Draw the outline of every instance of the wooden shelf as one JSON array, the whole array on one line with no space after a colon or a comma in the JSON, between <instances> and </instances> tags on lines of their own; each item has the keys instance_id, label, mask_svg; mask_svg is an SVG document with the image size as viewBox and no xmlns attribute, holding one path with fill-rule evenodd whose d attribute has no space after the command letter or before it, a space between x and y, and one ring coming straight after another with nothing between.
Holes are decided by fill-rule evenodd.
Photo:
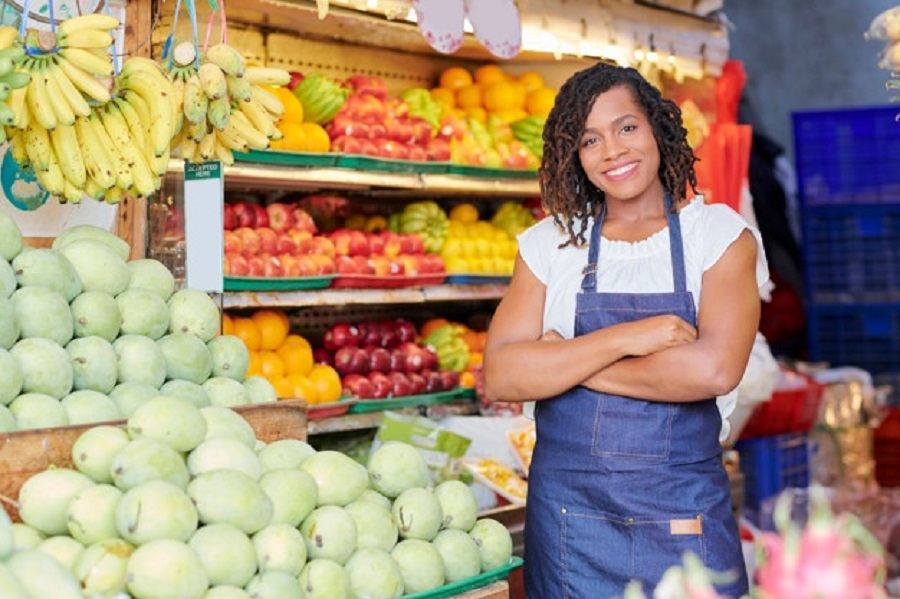
<instances>
[{"instance_id":1,"label":"wooden shelf","mask_svg":"<svg viewBox=\"0 0 900 599\"><path fill-rule=\"evenodd\" d=\"M440 285L417 288L379 289L336 289L288 291L225 292L218 300L225 309L234 309L274 307L286 308L343 305L414 304L442 301L500 300L509 286L502 284L489 284L487 285Z\"/></svg>"}]
</instances>

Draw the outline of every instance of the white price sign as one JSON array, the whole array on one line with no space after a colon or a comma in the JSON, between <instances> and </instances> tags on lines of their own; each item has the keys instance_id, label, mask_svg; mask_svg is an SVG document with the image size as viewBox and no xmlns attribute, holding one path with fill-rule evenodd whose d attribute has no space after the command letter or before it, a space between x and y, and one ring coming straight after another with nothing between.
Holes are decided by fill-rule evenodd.
<instances>
[{"instance_id":1,"label":"white price sign","mask_svg":"<svg viewBox=\"0 0 900 599\"><path fill-rule=\"evenodd\" d=\"M200 164L185 163L184 172L184 189L185 275L187 287L220 294L223 290L223 212L224 190L221 162L208 162Z\"/></svg>"}]
</instances>

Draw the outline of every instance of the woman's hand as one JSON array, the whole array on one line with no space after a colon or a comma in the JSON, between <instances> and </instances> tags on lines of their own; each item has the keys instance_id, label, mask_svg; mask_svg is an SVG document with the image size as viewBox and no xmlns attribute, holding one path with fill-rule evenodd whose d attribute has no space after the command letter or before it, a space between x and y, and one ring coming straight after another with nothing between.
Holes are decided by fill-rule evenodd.
<instances>
[{"instance_id":1,"label":"woman's hand","mask_svg":"<svg viewBox=\"0 0 900 599\"><path fill-rule=\"evenodd\" d=\"M617 337L622 336L625 354L629 356L646 356L666 349L695 341L697 337L697 329L693 326L678 316L670 314L663 314L616 325L609 328L618 328Z\"/></svg>"}]
</instances>

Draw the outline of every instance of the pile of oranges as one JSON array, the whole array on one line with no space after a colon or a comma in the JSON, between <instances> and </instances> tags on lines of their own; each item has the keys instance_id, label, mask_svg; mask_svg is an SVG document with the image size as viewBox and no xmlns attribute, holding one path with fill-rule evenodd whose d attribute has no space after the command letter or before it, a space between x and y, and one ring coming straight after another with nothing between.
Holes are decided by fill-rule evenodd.
<instances>
[{"instance_id":1,"label":"pile of oranges","mask_svg":"<svg viewBox=\"0 0 900 599\"><path fill-rule=\"evenodd\" d=\"M266 89L276 96L284 106L284 112L276 125L283 135L282 139L271 142L270 147L274 149L304 152L325 153L330 150L330 137L323 127L316 123L304 121L303 103L286 87L276 86L267 86Z\"/></svg>"},{"instance_id":2,"label":"pile of oranges","mask_svg":"<svg viewBox=\"0 0 900 599\"><path fill-rule=\"evenodd\" d=\"M513 75L495 64L484 64L472 71L462 67L450 67L441 72L437 88L430 89L433 99L449 109L461 111L465 116L484 122L487 114L494 114L504 122L509 123L531 115L537 115L546 118L555 101L556 90L546 85L541 75L534 71L527 71L517 75Z\"/></svg>"},{"instance_id":3,"label":"pile of oranges","mask_svg":"<svg viewBox=\"0 0 900 599\"><path fill-rule=\"evenodd\" d=\"M248 315L234 315L224 314L222 332L239 337L243 340L250 353L250 363L247 376L262 375L273 385L280 399L303 399L310 405L327 403L339 400L342 392L342 384L338 372L329 365L314 363L312 346L304 337L290 333L290 324L286 313L278 309L261 308Z\"/></svg>"}]
</instances>

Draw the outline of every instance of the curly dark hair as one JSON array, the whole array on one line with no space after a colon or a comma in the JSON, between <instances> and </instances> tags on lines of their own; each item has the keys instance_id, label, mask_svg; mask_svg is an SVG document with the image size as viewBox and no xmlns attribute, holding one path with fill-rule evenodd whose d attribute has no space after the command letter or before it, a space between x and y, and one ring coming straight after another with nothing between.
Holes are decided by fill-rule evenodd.
<instances>
[{"instance_id":1,"label":"curly dark hair","mask_svg":"<svg viewBox=\"0 0 900 599\"><path fill-rule=\"evenodd\" d=\"M599 95L617 86L624 86L630 89L637 103L645 110L659 148L660 156L659 177L675 203L685 198L688 183L695 194L697 182L694 164L697 159L687 140L687 131L683 125L680 109L674 102L666 98L635 69L601 62L571 76L561 87L543 130L544 151L539 176L542 199L545 208L553 217L556 224L568 232L569 238L561 247L572 244L578 246L586 244L587 223L597 206L605 200L604 194L590 182L578 159L578 150L587 117Z\"/></svg>"}]
</instances>

